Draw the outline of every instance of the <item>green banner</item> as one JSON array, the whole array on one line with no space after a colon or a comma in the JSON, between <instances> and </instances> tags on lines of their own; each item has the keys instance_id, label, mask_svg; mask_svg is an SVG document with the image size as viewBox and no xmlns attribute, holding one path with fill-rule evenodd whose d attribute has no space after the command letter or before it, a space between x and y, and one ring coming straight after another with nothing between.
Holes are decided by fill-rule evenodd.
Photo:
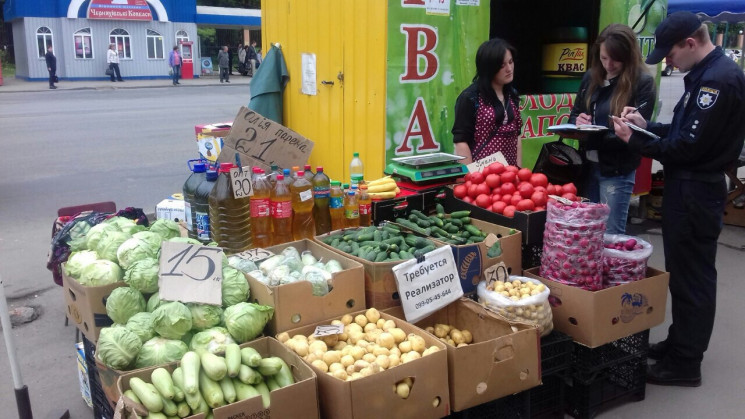
<instances>
[{"instance_id":1,"label":"green banner","mask_svg":"<svg viewBox=\"0 0 745 419\"><path fill-rule=\"evenodd\" d=\"M480 44L489 38L489 0L389 0L388 21L386 112L386 165L395 157L429 153L437 151L452 152L453 147L451 131L454 120L454 107L457 96L470 84L475 74L475 55Z\"/></svg>"}]
</instances>

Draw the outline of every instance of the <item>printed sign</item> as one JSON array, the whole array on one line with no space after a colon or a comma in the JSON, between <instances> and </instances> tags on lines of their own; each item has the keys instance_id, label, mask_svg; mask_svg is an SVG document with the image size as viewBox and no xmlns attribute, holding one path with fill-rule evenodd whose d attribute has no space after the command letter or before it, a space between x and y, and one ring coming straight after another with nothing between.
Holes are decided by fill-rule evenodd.
<instances>
[{"instance_id":1,"label":"printed sign","mask_svg":"<svg viewBox=\"0 0 745 419\"><path fill-rule=\"evenodd\" d=\"M146 0L91 0L88 8L87 15L87 19L127 20L148 21L153 21L152 13Z\"/></svg>"},{"instance_id":2,"label":"printed sign","mask_svg":"<svg viewBox=\"0 0 745 419\"><path fill-rule=\"evenodd\" d=\"M274 253L265 249L261 248L254 248L234 255L247 260L256 262L264 260L275 255Z\"/></svg>"},{"instance_id":3,"label":"printed sign","mask_svg":"<svg viewBox=\"0 0 745 419\"><path fill-rule=\"evenodd\" d=\"M451 0L425 0L426 6L426 13L429 15L435 15L450 16L450 4Z\"/></svg>"},{"instance_id":4,"label":"printed sign","mask_svg":"<svg viewBox=\"0 0 745 419\"><path fill-rule=\"evenodd\" d=\"M218 305L222 305L222 267L223 251L220 247L201 246L188 243L170 242L162 242L160 260L159 283L159 292L162 299L172 301L191 302Z\"/></svg>"},{"instance_id":5,"label":"printed sign","mask_svg":"<svg viewBox=\"0 0 745 419\"><path fill-rule=\"evenodd\" d=\"M287 168L294 166L304 166L311 154L314 143L296 132L263 116L248 108L242 107L236 117L229 134L224 139L223 149L218 158L218 163L234 162L235 153L239 154L241 162L250 166L259 166L269 171L272 164Z\"/></svg>"},{"instance_id":6,"label":"printed sign","mask_svg":"<svg viewBox=\"0 0 745 419\"><path fill-rule=\"evenodd\" d=\"M477 161L467 165L470 174L471 173L478 172L492 163L497 162L501 163L507 167L508 163L506 159L502 153L499 151L491 155L485 157Z\"/></svg>"},{"instance_id":7,"label":"printed sign","mask_svg":"<svg viewBox=\"0 0 745 419\"><path fill-rule=\"evenodd\" d=\"M232 168L230 171L231 185L235 199L247 198L253 195L253 187L250 174L251 174L251 168L247 166L243 166L242 168Z\"/></svg>"},{"instance_id":8,"label":"printed sign","mask_svg":"<svg viewBox=\"0 0 745 419\"><path fill-rule=\"evenodd\" d=\"M409 260L393 267L393 270L406 319L408 321L414 323L458 299L463 295L460 279L450 246L444 246L426 254L422 258Z\"/></svg>"},{"instance_id":9,"label":"printed sign","mask_svg":"<svg viewBox=\"0 0 745 419\"><path fill-rule=\"evenodd\" d=\"M316 327L316 328L313 334L314 337L319 337L340 334L344 332L344 325L320 325Z\"/></svg>"},{"instance_id":10,"label":"printed sign","mask_svg":"<svg viewBox=\"0 0 745 419\"><path fill-rule=\"evenodd\" d=\"M317 95L317 90L316 77L317 73L316 66L316 54L303 53L301 57L302 65L302 85L301 90L303 94L312 95Z\"/></svg>"},{"instance_id":11,"label":"printed sign","mask_svg":"<svg viewBox=\"0 0 745 419\"><path fill-rule=\"evenodd\" d=\"M480 0L456 0L456 6L474 6L478 7L480 4Z\"/></svg>"}]
</instances>

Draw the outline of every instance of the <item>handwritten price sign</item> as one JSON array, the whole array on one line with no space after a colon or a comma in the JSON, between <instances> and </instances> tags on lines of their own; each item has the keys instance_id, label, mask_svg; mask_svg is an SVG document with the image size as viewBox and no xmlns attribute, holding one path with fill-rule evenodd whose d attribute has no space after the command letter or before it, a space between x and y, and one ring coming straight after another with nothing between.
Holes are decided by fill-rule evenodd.
<instances>
[{"instance_id":1,"label":"handwritten price sign","mask_svg":"<svg viewBox=\"0 0 745 419\"><path fill-rule=\"evenodd\" d=\"M218 305L222 305L222 266L223 250L217 247L201 246L187 243L169 242L162 242L160 260L159 283L160 299L175 301L200 303Z\"/></svg>"},{"instance_id":2,"label":"handwritten price sign","mask_svg":"<svg viewBox=\"0 0 745 419\"><path fill-rule=\"evenodd\" d=\"M253 195L253 187L250 174L251 174L250 167L245 166L241 168L233 168L230 170L231 184L233 190L234 198L238 199L247 198Z\"/></svg>"},{"instance_id":3,"label":"handwritten price sign","mask_svg":"<svg viewBox=\"0 0 745 419\"><path fill-rule=\"evenodd\" d=\"M500 262L496 264L489 267L484 270L484 279L485 277L487 287L498 281L503 282L507 281L509 279L509 275L507 267L504 262Z\"/></svg>"},{"instance_id":4,"label":"handwritten price sign","mask_svg":"<svg viewBox=\"0 0 745 419\"><path fill-rule=\"evenodd\" d=\"M316 327L313 336L318 337L340 334L344 332L344 325L320 325Z\"/></svg>"},{"instance_id":5,"label":"handwritten price sign","mask_svg":"<svg viewBox=\"0 0 745 419\"><path fill-rule=\"evenodd\" d=\"M275 255L274 253L265 249L259 248L255 248L239 253L235 255L243 259L248 260L255 262L261 261Z\"/></svg>"}]
</instances>

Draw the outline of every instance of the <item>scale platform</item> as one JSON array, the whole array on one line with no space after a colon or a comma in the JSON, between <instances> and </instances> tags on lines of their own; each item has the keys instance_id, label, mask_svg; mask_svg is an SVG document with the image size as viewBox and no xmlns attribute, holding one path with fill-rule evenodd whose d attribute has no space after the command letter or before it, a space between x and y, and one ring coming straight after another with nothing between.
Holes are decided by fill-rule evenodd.
<instances>
[{"instance_id":1,"label":"scale platform","mask_svg":"<svg viewBox=\"0 0 745 419\"><path fill-rule=\"evenodd\" d=\"M454 179L462 176L468 173L468 169L465 165L457 162L466 157L445 153L433 153L429 154L394 158L391 163L385 168L384 173L407 179L414 183L424 183L441 182L447 179Z\"/></svg>"}]
</instances>

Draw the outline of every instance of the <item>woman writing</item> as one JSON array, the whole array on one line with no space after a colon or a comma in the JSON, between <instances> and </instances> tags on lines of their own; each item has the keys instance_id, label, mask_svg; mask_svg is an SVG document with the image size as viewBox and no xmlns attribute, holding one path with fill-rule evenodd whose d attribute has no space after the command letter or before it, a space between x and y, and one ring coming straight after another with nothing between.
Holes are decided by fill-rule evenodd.
<instances>
[{"instance_id":1,"label":"woman writing","mask_svg":"<svg viewBox=\"0 0 745 419\"><path fill-rule=\"evenodd\" d=\"M568 122L580 125L590 124L608 126L609 115L619 115L625 106L638 107L641 115L650 120L656 99L655 81L644 66L640 49L635 34L627 25L611 24L600 33L590 53L590 68L583 78ZM640 162L640 155L632 151L611 131L604 133L595 133L588 136L582 143L589 165L582 194L594 202L608 203L611 211L607 225L607 234L624 234L629 204L635 181L635 171Z\"/></svg>"},{"instance_id":2,"label":"woman writing","mask_svg":"<svg viewBox=\"0 0 745 419\"><path fill-rule=\"evenodd\" d=\"M521 157L521 150L518 138L522 127L522 120L519 109L519 97L512 85L514 74L514 61L515 49L503 39L495 38L483 43L477 51L476 58L477 71L472 84L458 96L455 106L455 121L452 131L456 154L467 157L461 163L468 164L500 151L510 165L519 165Z\"/></svg>"}]
</instances>

